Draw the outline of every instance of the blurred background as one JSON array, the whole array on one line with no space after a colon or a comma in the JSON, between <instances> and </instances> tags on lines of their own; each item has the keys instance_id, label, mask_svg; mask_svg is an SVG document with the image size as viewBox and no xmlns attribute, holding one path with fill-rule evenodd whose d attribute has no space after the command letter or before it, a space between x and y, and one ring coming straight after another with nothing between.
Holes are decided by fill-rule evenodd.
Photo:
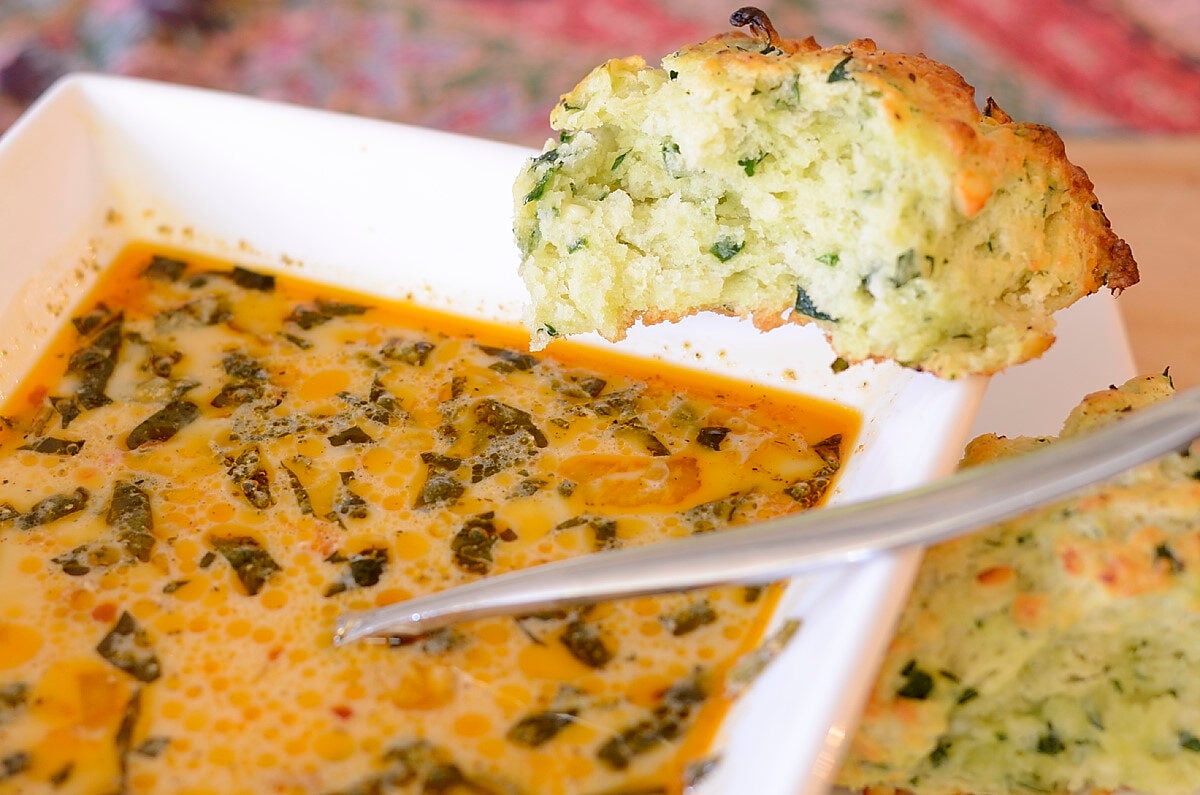
<instances>
[{"instance_id":1,"label":"blurred background","mask_svg":"<svg viewBox=\"0 0 1200 795\"><path fill-rule=\"evenodd\" d=\"M7 127L54 79L69 71L85 70L144 77L226 90L538 146L548 133L546 115L558 97L603 59L637 53L653 62L664 53L727 29L733 0L262 0L0 0L0 131ZM882 49L927 53L954 66L978 89L980 103L990 94L1016 119L1048 123L1068 135L1200 131L1200 0L761 0L782 35L793 37L812 35L826 45L872 36Z\"/></svg>"},{"instance_id":2,"label":"blurred background","mask_svg":"<svg viewBox=\"0 0 1200 795\"><path fill-rule=\"evenodd\" d=\"M66 0L0 0L0 133L60 75L79 70L142 77L219 89L539 147L550 134L547 114L559 97L604 59L640 53L653 64L665 53L726 30L736 0ZM1200 235L1200 54L1200 0L758 0L783 36L814 36L825 46L869 36L886 50L926 53L957 68L977 90L977 103L993 96L1015 119L1052 125L1067 138L1069 156L1088 171L1117 233L1129 241L1141 268L1142 282L1118 300L1138 370L1157 373L1170 366L1180 388L1200 383Z\"/></svg>"}]
</instances>

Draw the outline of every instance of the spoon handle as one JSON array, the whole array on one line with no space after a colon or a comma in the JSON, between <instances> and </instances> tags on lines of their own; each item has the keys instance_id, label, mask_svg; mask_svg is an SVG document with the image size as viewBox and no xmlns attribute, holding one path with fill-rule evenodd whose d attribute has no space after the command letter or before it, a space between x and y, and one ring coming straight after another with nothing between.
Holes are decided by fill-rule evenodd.
<instances>
[{"instance_id":1,"label":"spoon handle","mask_svg":"<svg viewBox=\"0 0 1200 795\"><path fill-rule=\"evenodd\" d=\"M371 636L413 636L473 618L556 609L601 600L677 591L724 584L762 584L821 569L859 561L884 551L938 542L1001 521L1170 452L1184 449L1200 436L1200 391L1199 387L1123 417L1117 423L1081 437L1064 440L1027 455L979 466L905 493L847 505L820 509L726 530L629 549L606 551L518 570L373 610L345 613L336 620L335 646Z\"/></svg>"}]
</instances>

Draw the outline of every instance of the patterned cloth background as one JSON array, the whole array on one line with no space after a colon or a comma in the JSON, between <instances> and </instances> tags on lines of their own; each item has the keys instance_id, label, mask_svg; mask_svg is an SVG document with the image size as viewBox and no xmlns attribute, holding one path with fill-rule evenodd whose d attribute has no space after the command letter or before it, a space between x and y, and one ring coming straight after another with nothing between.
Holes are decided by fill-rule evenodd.
<instances>
[{"instance_id":1,"label":"patterned cloth background","mask_svg":"<svg viewBox=\"0 0 1200 795\"><path fill-rule=\"evenodd\" d=\"M653 62L665 52L725 30L732 0L285 0L0 0L0 131L7 127L56 77L74 69L132 75L233 91L538 146L548 133L546 118L553 103L592 67L606 58L638 53ZM825 45L869 35L884 49L925 52L956 67L978 90L979 100L992 95L1014 118L1047 123L1070 135L1200 131L1200 0L764 0L760 3L786 37L813 35Z\"/></svg>"}]
</instances>

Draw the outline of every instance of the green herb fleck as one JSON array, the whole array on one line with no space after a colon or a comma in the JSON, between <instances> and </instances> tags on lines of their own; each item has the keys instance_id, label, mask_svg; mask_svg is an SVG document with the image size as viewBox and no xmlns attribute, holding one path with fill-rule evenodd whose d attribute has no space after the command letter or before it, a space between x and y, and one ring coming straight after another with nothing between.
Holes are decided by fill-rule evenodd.
<instances>
[{"instance_id":1,"label":"green herb fleck","mask_svg":"<svg viewBox=\"0 0 1200 795\"><path fill-rule=\"evenodd\" d=\"M609 171L615 171L622 163L631 150L626 150L620 154L615 158L613 163Z\"/></svg>"},{"instance_id":2,"label":"green herb fleck","mask_svg":"<svg viewBox=\"0 0 1200 795\"><path fill-rule=\"evenodd\" d=\"M118 792L126 792L128 788L127 778L128 772L129 755L132 749L132 740L136 725L142 710L141 696L142 692L140 688L135 690L127 703L114 738L114 745L117 752L120 777Z\"/></svg>"},{"instance_id":3,"label":"green herb fleck","mask_svg":"<svg viewBox=\"0 0 1200 795\"><path fill-rule=\"evenodd\" d=\"M1155 548L1154 559L1156 564L1161 563L1165 565L1169 573L1174 574L1181 573L1185 568L1184 564L1174 553L1168 544L1162 543Z\"/></svg>"},{"instance_id":4,"label":"green herb fleck","mask_svg":"<svg viewBox=\"0 0 1200 795\"><path fill-rule=\"evenodd\" d=\"M381 350L381 354L385 359L403 362L412 366L425 366L428 357L435 347L433 343L421 340L412 341L398 338L389 340Z\"/></svg>"},{"instance_id":5,"label":"green herb fleck","mask_svg":"<svg viewBox=\"0 0 1200 795\"><path fill-rule=\"evenodd\" d=\"M456 471L462 464L461 459L445 456L430 452L423 452L420 457L427 466L427 475L426 480L415 502L415 508L430 507L443 504L457 499L466 491L466 486L450 473Z\"/></svg>"},{"instance_id":6,"label":"green herb fleck","mask_svg":"<svg viewBox=\"0 0 1200 795\"><path fill-rule=\"evenodd\" d=\"M709 253L716 257L720 262L726 262L739 253L742 249L744 244L731 238L721 238L709 248Z\"/></svg>"},{"instance_id":7,"label":"green herb fleck","mask_svg":"<svg viewBox=\"0 0 1200 795\"><path fill-rule=\"evenodd\" d=\"M840 468L841 458L841 450L843 439L842 434L833 434L813 444L812 448L821 458L826 465L822 472L830 474Z\"/></svg>"},{"instance_id":8,"label":"green herb fleck","mask_svg":"<svg viewBox=\"0 0 1200 795\"><path fill-rule=\"evenodd\" d=\"M123 318L120 313L112 314L102 305L95 310L103 313L97 322L101 325L91 341L74 352L69 359L68 370L79 375L74 397L78 405L84 409L94 409L112 402L105 392L108 382L116 366L123 339ZM82 329L93 329L91 319L94 314L74 319L81 333L88 333Z\"/></svg>"},{"instance_id":9,"label":"green herb fleck","mask_svg":"<svg viewBox=\"0 0 1200 795\"><path fill-rule=\"evenodd\" d=\"M216 396L210 401L210 405L217 408L222 408L250 403L261 398L264 392L263 384L259 381L232 381L224 384Z\"/></svg>"},{"instance_id":10,"label":"green herb fleck","mask_svg":"<svg viewBox=\"0 0 1200 795\"><path fill-rule=\"evenodd\" d=\"M814 319L822 321L836 322L835 318L823 311L818 309L802 286L797 285L796 289L797 293L794 308L796 312Z\"/></svg>"},{"instance_id":11,"label":"green herb fleck","mask_svg":"<svg viewBox=\"0 0 1200 795\"><path fill-rule=\"evenodd\" d=\"M262 274L236 265L231 271L229 275L232 281L242 288L266 292L273 292L275 285L275 277L268 274Z\"/></svg>"},{"instance_id":12,"label":"green herb fleck","mask_svg":"<svg viewBox=\"0 0 1200 795\"><path fill-rule=\"evenodd\" d=\"M347 444L367 444L372 443L376 440L359 427L356 425L329 436L328 440L332 446L336 447L343 446Z\"/></svg>"},{"instance_id":13,"label":"green herb fleck","mask_svg":"<svg viewBox=\"0 0 1200 795\"><path fill-rule=\"evenodd\" d=\"M163 281L176 281L180 278L187 267L187 263L182 260L166 256L155 254L148 265L141 273L142 277Z\"/></svg>"},{"instance_id":14,"label":"green herb fleck","mask_svg":"<svg viewBox=\"0 0 1200 795\"><path fill-rule=\"evenodd\" d=\"M270 507L272 500L270 489L269 475L260 462L260 452L258 446L251 446L244 451L228 466L228 473L232 481L240 490L243 496L250 505L261 510Z\"/></svg>"},{"instance_id":15,"label":"green herb fleck","mask_svg":"<svg viewBox=\"0 0 1200 795\"><path fill-rule=\"evenodd\" d=\"M922 275L916 263L916 258L915 251L910 248L898 255L896 261L895 275L891 280L894 285L899 287L918 277Z\"/></svg>"},{"instance_id":16,"label":"green herb fleck","mask_svg":"<svg viewBox=\"0 0 1200 795\"><path fill-rule=\"evenodd\" d=\"M367 548L347 558L336 553L326 560L333 562L343 562L347 564L345 573L340 580L327 588L324 595L328 597L344 592L353 587L371 587L378 583L386 567L388 560L388 551L384 548Z\"/></svg>"},{"instance_id":17,"label":"green herb fleck","mask_svg":"<svg viewBox=\"0 0 1200 795\"><path fill-rule=\"evenodd\" d=\"M324 517L328 520L343 523L345 519L362 519L368 517L370 509L367 501L351 489L349 484L353 481L353 472L339 472L340 482L334 497L332 508Z\"/></svg>"},{"instance_id":18,"label":"green herb fleck","mask_svg":"<svg viewBox=\"0 0 1200 795\"><path fill-rule=\"evenodd\" d=\"M660 744L678 735L679 729L678 724L651 719L645 719L624 729L618 734L603 744L597 751L597 757L613 770L623 770L628 767L633 757L648 752Z\"/></svg>"},{"instance_id":19,"label":"green herb fleck","mask_svg":"<svg viewBox=\"0 0 1200 795\"><path fill-rule=\"evenodd\" d=\"M281 464L281 467L288 476L289 484L295 498L298 508L303 515L313 515L313 510L309 496L298 476L291 468Z\"/></svg>"},{"instance_id":20,"label":"green herb fleck","mask_svg":"<svg viewBox=\"0 0 1200 795\"><path fill-rule=\"evenodd\" d=\"M105 327L110 324L121 319L121 314L115 312L102 302L98 304L80 316L71 317L71 321L79 335L85 336Z\"/></svg>"},{"instance_id":21,"label":"green herb fleck","mask_svg":"<svg viewBox=\"0 0 1200 795\"><path fill-rule=\"evenodd\" d=\"M127 449L135 450L150 444L165 442L173 437L184 427L199 418L199 409L194 403L184 400L174 400L144 420L128 433L125 444Z\"/></svg>"},{"instance_id":22,"label":"green herb fleck","mask_svg":"<svg viewBox=\"0 0 1200 795\"><path fill-rule=\"evenodd\" d=\"M638 721L622 730L601 746L597 752L598 758L613 770L623 770L628 767L633 757L648 752L662 743L675 739L683 733L694 709L708 697L707 691L698 673L693 678L674 685L664 693L662 701L647 718Z\"/></svg>"},{"instance_id":23,"label":"green herb fleck","mask_svg":"<svg viewBox=\"0 0 1200 795\"><path fill-rule=\"evenodd\" d=\"M539 491L547 484L547 480L543 478L530 477L523 479L516 484L509 493L509 499L519 499L525 497L531 496Z\"/></svg>"},{"instance_id":24,"label":"green herb fleck","mask_svg":"<svg viewBox=\"0 0 1200 795\"><path fill-rule=\"evenodd\" d=\"M0 727L16 716L28 703L30 688L26 682L20 681L13 681L0 686Z\"/></svg>"},{"instance_id":25,"label":"green herb fleck","mask_svg":"<svg viewBox=\"0 0 1200 795\"><path fill-rule=\"evenodd\" d=\"M1200 738L1189 731L1185 730L1178 731L1178 738L1180 747L1188 751L1200 753Z\"/></svg>"},{"instance_id":26,"label":"green herb fleck","mask_svg":"<svg viewBox=\"0 0 1200 795\"><path fill-rule=\"evenodd\" d=\"M705 625L714 623L717 619L717 613L707 600L702 599L688 605L677 611L662 618L662 622L673 636L682 636L690 633Z\"/></svg>"},{"instance_id":27,"label":"green herb fleck","mask_svg":"<svg viewBox=\"0 0 1200 795\"><path fill-rule=\"evenodd\" d=\"M842 435L836 434L813 445L813 449L822 459L825 465L808 479L790 485L784 489L784 493L791 497L806 508L810 508L820 503L830 486L832 477L840 468Z\"/></svg>"},{"instance_id":28,"label":"green herb fleck","mask_svg":"<svg viewBox=\"0 0 1200 795\"><path fill-rule=\"evenodd\" d=\"M264 383L268 374L262 364L245 353L226 353L221 361L221 365L232 380L222 385L220 393L211 401L211 405L221 409L227 406L239 406L258 399L263 396Z\"/></svg>"},{"instance_id":29,"label":"green herb fleck","mask_svg":"<svg viewBox=\"0 0 1200 795\"><path fill-rule=\"evenodd\" d=\"M312 343L298 335L287 332L280 332L281 337L293 345L302 350L307 350L313 347Z\"/></svg>"},{"instance_id":30,"label":"green herb fleck","mask_svg":"<svg viewBox=\"0 0 1200 795\"><path fill-rule=\"evenodd\" d=\"M630 417L620 421L613 430L614 437L627 438L638 443L652 456L669 456L671 451L645 424L639 417Z\"/></svg>"},{"instance_id":31,"label":"green herb fleck","mask_svg":"<svg viewBox=\"0 0 1200 795\"><path fill-rule=\"evenodd\" d=\"M70 777L73 772L73 762L68 762L51 775L47 780L55 787L61 787Z\"/></svg>"},{"instance_id":32,"label":"green herb fleck","mask_svg":"<svg viewBox=\"0 0 1200 795\"><path fill-rule=\"evenodd\" d=\"M585 525L592 531L594 549L598 551L614 548L618 545L617 524L615 519L589 514L582 514L563 521L555 526L555 531Z\"/></svg>"},{"instance_id":33,"label":"green herb fleck","mask_svg":"<svg viewBox=\"0 0 1200 795\"><path fill-rule=\"evenodd\" d=\"M553 176L561 166L557 161L558 155L557 150L552 150L541 155L533 160L534 167L550 163L542 172L533 188L525 195L523 203L527 204L542 198L546 188Z\"/></svg>"},{"instance_id":34,"label":"green herb fleck","mask_svg":"<svg viewBox=\"0 0 1200 795\"><path fill-rule=\"evenodd\" d=\"M232 315L232 309L228 297L221 295L204 295L194 300L187 302L179 306L164 310L154 317L156 328L160 330L169 330L180 326L191 325L213 326L229 319Z\"/></svg>"},{"instance_id":35,"label":"green herb fleck","mask_svg":"<svg viewBox=\"0 0 1200 795\"><path fill-rule=\"evenodd\" d=\"M661 151L664 165L668 172L674 175L681 171L683 165L680 147L674 141L667 141L662 144Z\"/></svg>"},{"instance_id":36,"label":"green herb fleck","mask_svg":"<svg viewBox=\"0 0 1200 795\"><path fill-rule=\"evenodd\" d=\"M136 747L132 751L141 756L149 758L154 758L158 756L166 749L170 742L170 738L165 736L158 735L148 737Z\"/></svg>"},{"instance_id":37,"label":"green herb fleck","mask_svg":"<svg viewBox=\"0 0 1200 795\"><path fill-rule=\"evenodd\" d=\"M848 55L836 64L827 77L827 83L833 83L845 80L851 79L846 69L847 65L852 59L852 55Z\"/></svg>"},{"instance_id":38,"label":"green herb fleck","mask_svg":"<svg viewBox=\"0 0 1200 795\"><path fill-rule=\"evenodd\" d=\"M605 642L599 631L594 626L577 619L569 622L558 638L576 659L592 668L602 668L613 658L614 652Z\"/></svg>"},{"instance_id":39,"label":"green herb fleck","mask_svg":"<svg viewBox=\"0 0 1200 795\"><path fill-rule=\"evenodd\" d=\"M698 430L696 436L696 442L702 446L718 452L722 444L727 435L731 432L730 428L721 426L705 426Z\"/></svg>"},{"instance_id":40,"label":"green herb fleck","mask_svg":"<svg viewBox=\"0 0 1200 795\"><path fill-rule=\"evenodd\" d=\"M684 792L691 792L701 784L719 765L720 757L716 756L711 756L689 762L684 771L683 780Z\"/></svg>"},{"instance_id":41,"label":"green herb fleck","mask_svg":"<svg viewBox=\"0 0 1200 795\"><path fill-rule=\"evenodd\" d=\"M70 423L82 413L82 409L77 401L74 397L59 397L51 396L49 399L54 410L60 415L61 419L60 427L66 429Z\"/></svg>"},{"instance_id":42,"label":"green herb fleck","mask_svg":"<svg viewBox=\"0 0 1200 795\"><path fill-rule=\"evenodd\" d=\"M742 166L747 176L754 176L756 172L757 167L765 157L767 153L763 153L756 157L752 158L744 158L738 160L738 165Z\"/></svg>"},{"instance_id":43,"label":"green herb fleck","mask_svg":"<svg viewBox=\"0 0 1200 795\"><path fill-rule=\"evenodd\" d=\"M931 693L934 686L934 681L930 674L919 668L914 660L910 660L901 671L904 681L896 693L898 697L924 701Z\"/></svg>"},{"instance_id":44,"label":"green herb fleck","mask_svg":"<svg viewBox=\"0 0 1200 795\"><path fill-rule=\"evenodd\" d=\"M140 681L147 683L157 680L161 674L161 665L153 649L148 635L129 612L123 611L115 624L96 647L97 653L109 663Z\"/></svg>"},{"instance_id":45,"label":"green herb fleck","mask_svg":"<svg viewBox=\"0 0 1200 795\"><path fill-rule=\"evenodd\" d=\"M840 254L837 252L829 252L815 258L820 263L833 267L838 265L840 260Z\"/></svg>"},{"instance_id":46,"label":"green herb fleck","mask_svg":"<svg viewBox=\"0 0 1200 795\"><path fill-rule=\"evenodd\" d=\"M479 344L478 348L485 353L500 360L488 366L490 370L505 374L515 371L528 372L538 363L537 358L528 353L498 347Z\"/></svg>"},{"instance_id":47,"label":"green herb fleck","mask_svg":"<svg viewBox=\"0 0 1200 795\"><path fill-rule=\"evenodd\" d=\"M361 315L370 310L371 306L343 302L331 301L318 298L312 304L303 304L296 307L285 317L285 321L294 323L304 330L310 330L315 327L326 323L337 317L354 316Z\"/></svg>"},{"instance_id":48,"label":"green herb fleck","mask_svg":"<svg viewBox=\"0 0 1200 795\"><path fill-rule=\"evenodd\" d=\"M810 508L819 504L828 490L830 480L828 476L819 474L807 480L794 483L785 488L783 492L805 508Z\"/></svg>"},{"instance_id":49,"label":"green herb fleck","mask_svg":"<svg viewBox=\"0 0 1200 795\"><path fill-rule=\"evenodd\" d=\"M521 434L527 434L538 448L545 448L548 444L548 440L544 433L536 426L530 413L492 398L488 398L477 402L473 408L474 418L483 426L503 436L511 436Z\"/></svg>"},{"instance_id":50,"label":"green herb fleck","mask_svg":"<svg viewBox=\"0 0 1200 795\"><path fill-rule=\"evenodd\" d=\"M758 647L738 660L730 670L726 678L726 691L731 696L735 696L744 691L766 668L774 660L787 648L801 627L800 619L788 619ZM754 593L754 598L746 602L757 601L762 592L760 587Z\"/></svg>"},{"instance_id":51,"label":"green herb fleck","mask_svg":"<svg viewBox=\"0 0 1200 795\"><path fill-rule=\"evenodd\" d=\"M32 757L28 752L22 751L15 751L0 758L0 782L5 781L22 773L28 770L32 761Z\"/></svg>"},{"instance_id":52,"label":"green herb fleck","mask_svg":"<svg viewBox=\"0 0 1200 795\"><path fill-rule=\"evenodd\" d=\"M84 440L73 440L54 437L43 437L31 443L19 447L18 449L53 455L68 457L76 455L80 452L84 444Z\"/></svg>"},{"instance_id":53,"label":"green herb fleck","mask_svg":"<svg viewBox=\"0 0 1200 795\"><path fill-rule=\"evenodd\" d=\"M64 573L70 576L82 576L87 574L94 568L108 568L120 562L121 556L116 548L107 544L99 543L90 543L77 546L68 552L51 558L52 562L61 566Z\"/></svg>"},{"instance_id":54,"label":"green herb fleck","mask_svg":"<svg viewBox=\"0 0 1200 795\"><path fill-rule=\"evenodd\" d=\"M89 497L88 490L78 486L74 491L68 494L57 494L46 497L31 507L29 511L16 517L17 527L27 530L50 523L82 510L87 504Z\"/></svg>"},{"instance_id":55,"label":"green herb fleck","mask_svg":"<svg viewBox=\"0 0 1200 795\"><path fill-rule=\"evenodd\" d=\"M244 536L222 537L209 536L209 542L230 564L249 595L256 595L271 576L282 569L260 544L257 540Z\"/></svg>"},{"instance_id":56,"label":"green herb fleck","mask_svg":"<svg viewBox=\"0 0 1200 795\"><path fill-rule=\"evenodd\" d=\"M939 737L935 747L929 754L929 761L932 767L936 768L941 766L947 761L952 744L948 738L944 737Z\"/></svg>"},{"instance_id":57,"label":"green herb fleck","mask_svg":"<svg viewBox=\"0 0 1200 795\"><path fill-rule=\"evenodd\" d=\"M574 722L578 714L578 709L569 709L565 710L548 710L527 715L511 726L506 733L506 738L515 744L530 747L540 747L554 738L567 726Z\"/></svg>"},{"instance_id":58,"label":"green herb fleck","mask_svg":"<svg viewBox=\"0 0 1200 795\"><path fill-rule=\"evenodd\" d=\"M450 545L456 565L468 572L476 574L485 574L490 568L493 561L493 546L503 535L497 528L494 521L494 512L489 511L468 518L453 538Z\"/></svg>"},{"instance_id":59,"label":"green herb fleck","mask_svg":"<svg viewBox=\"0 0 1200 795\"><path fill-rule=\"evenodd\" d=\"M153 522L149 495L133 482L121 480L114 484L113 492L106 516L107 524L115 528L120 541L131 558L143 562L148 562L156 539L152 536Z\"/></svg>"},{"instance_id":60,"label":"green herb fleck","mask_svg":"<svg viewBox=\"0 0 1200 795\"><path fill-rule=\"evenodd\" d=\"M149 349L143 368L162 378L170 378L175 365L183 359L183 352L176 350L163 350L153 345L148 345Z\"/></svg>"},{"instance_id":61,"label":"green herb fleck","mask_svg":"<svg viewBox=\"0 0 1200 795\"><path fill-rule=\"evenodd\" d=\"M726 497L704 502L686 510L683 514L684 520L691 525L692 532L696 534L709 532L728 525L732 522L737 511L747 499L744 495L735 493Z\"/></svg>"},{"instance_id":62,"label":"green herb fleck","mask_svg":"<svg viewBox=\"0 0 1200 795\"><path fill-rule=\"evenodd\" d=\"M598 397L607 386L607 380L590 374L566 374L562 380L555 379L551 385L552 389L562 395L578 399L593 399Z\"/></svg>"},{"instance_id":63,"label":"green herb fleck","mask_svg":"<svg viewBox=\"0 0 1200 795\"><path fill-rule=\"evenodd\" d=\"M1047 731L1039 736L1036 747L1038 753L1046 755L1057 755L1065 750L1065 745L1057 733L1052 725L1047 725Z\"/></svg>"}]
</instances>

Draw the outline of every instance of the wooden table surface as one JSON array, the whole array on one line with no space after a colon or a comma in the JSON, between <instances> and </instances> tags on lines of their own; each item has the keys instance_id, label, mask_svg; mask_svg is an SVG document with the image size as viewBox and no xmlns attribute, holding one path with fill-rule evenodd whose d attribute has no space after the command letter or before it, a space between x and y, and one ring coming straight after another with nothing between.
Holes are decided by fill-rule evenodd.
<instances>
[{"instance_id":1,"label":"wooden table surface","mask_svg":"<svg viewBox=\"0 0 1200 795\"><path fill-rule=\"evenodd\" d=\"M1116 233L1130 243L1141 274L1141 282L1123 293L1118 301L1139 373L1160 372L1169 366L1177 389L1200 385L1200 137L1115 140L1067 140L1068 157L1087 171Z\"/></svg>"}]
</instances>

